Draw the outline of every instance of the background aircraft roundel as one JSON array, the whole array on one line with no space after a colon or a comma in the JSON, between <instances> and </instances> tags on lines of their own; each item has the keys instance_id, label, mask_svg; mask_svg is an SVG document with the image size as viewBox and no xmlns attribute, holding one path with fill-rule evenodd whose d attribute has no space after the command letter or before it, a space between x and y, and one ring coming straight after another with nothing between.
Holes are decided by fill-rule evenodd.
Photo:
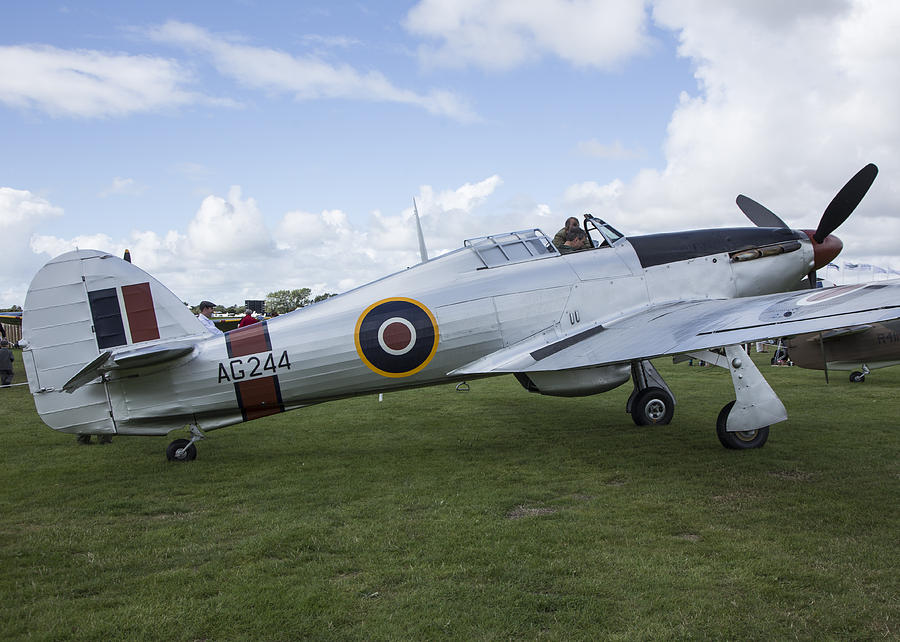
<instances>
[{"instance_id":1,"label":"background aircraft roundel","mask_svg":"<svg viewBox=\"0 0 900 642\"><path fill-rule=\"evenodd\" d=\"M395 297L379 301L366 308L357 321L354 337L357 351L362 361L374 372L387 377L406 377L422 370L434 356L438 343L438 329L435 317L427 307L414 299Z\"/></svg>"}]
</instances>

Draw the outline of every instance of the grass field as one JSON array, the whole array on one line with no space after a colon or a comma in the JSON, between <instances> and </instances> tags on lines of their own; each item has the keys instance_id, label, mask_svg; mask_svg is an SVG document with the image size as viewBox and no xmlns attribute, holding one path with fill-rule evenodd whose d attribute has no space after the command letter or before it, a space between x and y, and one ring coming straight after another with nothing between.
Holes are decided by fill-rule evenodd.
<instances>
[{"instance_id":1,"label":"grass field","mask_svg":"<svg viewBox=\"0 0 900 642\"><path fill-rule=\"evenodd\" d=\"M166 463L163 449L172 438L116 437L111 445L82 446L42 425L26 387L0 390L3 440L0 474L0 635L5 639L467 639L638 639L684 637L734 639L897 639L900 635L900 438L897 396L900 368L875 371L861 385L836 372L827 388L820 372L760 366L789 409L790 420L774 426L765 448L744 453L721 448L712 428L720 407L734 395L725 370L656 363L679 400L673 424L663 427L635 427L623 408L631 386L582 400L549 398L526 393L512 377L475 381L467 394L452 385L330 403L210 433L191 464Z\"/></svg>"}]
</instances>

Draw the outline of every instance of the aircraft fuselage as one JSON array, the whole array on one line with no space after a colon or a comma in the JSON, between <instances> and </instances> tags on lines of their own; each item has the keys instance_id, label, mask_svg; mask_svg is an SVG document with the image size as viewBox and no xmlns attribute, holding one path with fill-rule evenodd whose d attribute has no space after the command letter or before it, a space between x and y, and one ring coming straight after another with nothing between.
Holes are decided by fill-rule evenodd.
<instances>
[{"instance_id":1,"label":"aircraft fuselage","mask_svg":"<svg viewBox=\"0 0 900 642\"><path fill-rule=\"evenodd\" d=\"M813 251L804 234L785 229L739 228L620 238L612 245L561 255L554 250L523 259L504 260L485 240L477 253L470 245L312 306L201 341L191 353L171 363L118 373L114 369L105 378L116 432L126 434L163 434L190 423L209 430L327 400L464 379L447 374L487 354L543 332L552 341L579 332L582 327L661 303L694 297L729 298L794 289L813 264ZM626 363L600 373L609 381L590 391L609 389L628 380ZM513 256L521 249L515 241L504 249Z\"/></svg>"}]
</instances>

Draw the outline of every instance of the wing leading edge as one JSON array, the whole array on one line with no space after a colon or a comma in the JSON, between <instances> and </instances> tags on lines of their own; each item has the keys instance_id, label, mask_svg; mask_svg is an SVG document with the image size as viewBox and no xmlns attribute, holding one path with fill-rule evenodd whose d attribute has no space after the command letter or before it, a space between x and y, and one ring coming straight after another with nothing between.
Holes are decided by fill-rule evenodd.
<instances>
[{"instance_id":1,"label":"wing leading edge","mask_svg":"<svg viewBox=\"0 0 900 642\"><path fill-rule=\"evenodd\" d=\"M637 313L561 337L550 330L495 352L455 370L449 375L459 375L563 370L626 362L793 335L900 318L900 279L873 283L733 299L686 301L650 307Z\"/></svg>"}]
</instances>

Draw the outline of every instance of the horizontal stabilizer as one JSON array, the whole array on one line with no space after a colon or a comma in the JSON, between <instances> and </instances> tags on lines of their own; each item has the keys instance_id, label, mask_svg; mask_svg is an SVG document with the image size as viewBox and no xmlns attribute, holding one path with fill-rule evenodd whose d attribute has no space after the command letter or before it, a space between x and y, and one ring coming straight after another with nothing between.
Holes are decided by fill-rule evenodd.
<instances>
[{"instance_id":1,"label":"horizontal stabilizer","mask_svg":"<svg viewBox=\"0 0 900 642\"><path fill-rule=\"evenodd\" d=\"M102 373L101 369L109 359L110 351L105 351L96 358L81 369L62 386L63 390L68 393L73 393L74 391L100 376Z\"/></svg>"},{"instance_id":2,"label":"horizontal stabilizer","mask_svg":"<svg viewBox=\"0 0 900 642\"><path fill-rule=\"evenodd\" d=\"M71 393L110 370L129 369L149 366L167 362L189 354L193 351L195 343L190 341L156 345L143 347L133 350L123 351L113 355L110 350L104 352L84 367L64 384L62 388L65 392Z\"/></svg>"},{"instance_id":3,"label":"horizontal stabilizer","mask_svg":"<svg viewBox=\"0 0 900 642\"><path fill-rule=\"evenodd\" d=\"M175 344L164 344L144 347L139 349L115 354L112 359L119 368L137 368L167 362L185 356L193 351L195 343L192 341L187 343Z\"/></svg>"}]
</instances>

